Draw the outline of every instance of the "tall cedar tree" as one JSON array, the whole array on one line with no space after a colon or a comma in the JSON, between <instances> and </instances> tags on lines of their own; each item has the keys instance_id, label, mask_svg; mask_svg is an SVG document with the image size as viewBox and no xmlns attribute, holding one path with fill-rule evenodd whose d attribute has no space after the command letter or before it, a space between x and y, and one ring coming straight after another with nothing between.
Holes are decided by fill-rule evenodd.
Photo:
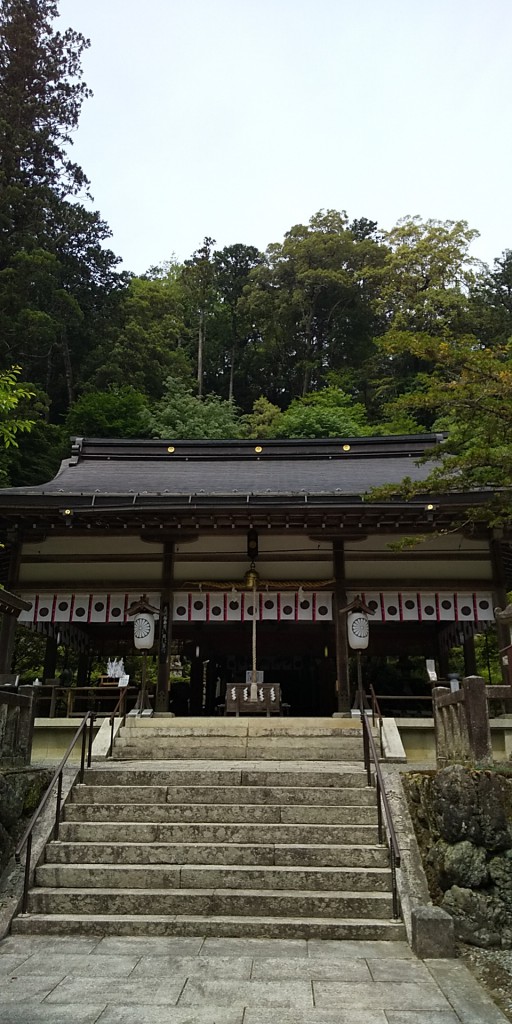
<instances>
[{"instance_id":1,"label":"tall cedar tree","mask_svg":"<svg viewBox=\"0 0 512 1024\"><path fill-rule=\"evenodd\" d=\"M70 159L68 152L83 102L91 93L81 77L81 56L90 43L71 28L61 33L52 27L59 10L54 0L0 0L0 327L1 333L0 362L7 366L15 360L22 363L24 374L46 390L59 411L63 411L74 397L77 370L85 351L92 342L95 320L100 317L99 308L116 283L116 256L101 245L110 232L97 213L86 208L88 180L80 167Z\"/></svg>"}]
</instances>

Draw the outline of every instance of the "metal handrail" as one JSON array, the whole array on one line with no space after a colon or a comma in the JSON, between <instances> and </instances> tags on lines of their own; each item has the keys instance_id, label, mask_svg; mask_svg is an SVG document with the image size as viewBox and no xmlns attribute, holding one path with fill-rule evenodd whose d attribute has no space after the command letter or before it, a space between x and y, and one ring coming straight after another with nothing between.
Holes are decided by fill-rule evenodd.
<instances>
[{"instance_id":1,"label":"metal handrail","mask_svg":"<svg viewBox=\"0 0 512 1024\"><path fill-rule=\"evenodd\" d=\"M375 725L376 716L379 723L379 727L382 728L382 715L378 699L374 689L373 684L370 684L371 705L372 711L372 725L376 726Z\"/></svg>"},{"instance_id":2,"label":"metal handrail","mask_svg":"<svg viewBox=\"0 0 512 1024\"><path fill-rule=\"evenodd\" d=\"M383 718L378 699L372 684L370 686L372 718L372 725L375 726L377 718L379 733L380 754L383 755Z\"/></svg>"},{"instance_id":3,"label":"metal handrail","mask_svg":"<svg viewBox=\"0 0 512 1024\"><path fill-rule=\"evenodd\" d=\"M376 784L377 797L378 835L380 844L386 841L383 819L383 811L386 824L389 841L392 894L393 916L397 919L400 915L399 898L396 877L396 869L400 867L401 856L388 799L386 794L382 772L373 736L366 712L371 708L361 685L359 689L359 700L363 733L363 739L364 761L368 785ZM372 759L375 767L375 779L372 778L371 763Z\"/></svg>"},{"instance_id":4,"label":"metal handrail","mask_svg":"<svg viewBox=\"0 0 512 1024\"><path fill-rule=\"evenodd\" d=\"M57 797L55 819L53 830L53 839L57 840L59 835L60 817L62 798L63 770L76 743L81 735L82 739L81 759L79 775L80 783L83 783L86 759L88 769L91 765L93 734L93 727L96 715L90 709L85 715L67 749L56 771L48 788L42 798L23 836L15 849L15 859L18 864L23 850L26 845L25 872L22 905L22 912L25 913L27 909L31 862L33 829L46 805L57 782Z\"/></svg>"},{"instance_id":5,"label":"metal handrail","mask_svg":"<svg viewBox=\"0 0 512 1024\"><path fill-rule=\"evenodd\" d=\"M126 688L122 688L117 704L109 719L110 725L110 743L107 757L111 757L113 752L114 740L114 733L115 717L123 717L122 725L126 725Z\"/></svg>"}]
</instances>

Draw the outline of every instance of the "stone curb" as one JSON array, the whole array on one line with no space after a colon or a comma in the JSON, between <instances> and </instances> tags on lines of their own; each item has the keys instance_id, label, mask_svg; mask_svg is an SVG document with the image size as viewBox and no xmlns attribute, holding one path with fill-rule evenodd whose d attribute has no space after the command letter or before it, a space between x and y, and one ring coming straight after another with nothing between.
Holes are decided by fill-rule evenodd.
<instances>
[{"instance_id":1,"label":"stone curb","mask_svg":"<svg viewBox=\"0 0 512 1024\"><path fill-rule=\"evenodd\" d=\"M432 904L419 849L402 782L400 769L381 763L384 785L390 807L401 856L401 866L397 871L397 881L402 913L408 941L414 952L421 958L452 958L456 956L453 918L449 914Z\"/></svg>"}]
</instances>

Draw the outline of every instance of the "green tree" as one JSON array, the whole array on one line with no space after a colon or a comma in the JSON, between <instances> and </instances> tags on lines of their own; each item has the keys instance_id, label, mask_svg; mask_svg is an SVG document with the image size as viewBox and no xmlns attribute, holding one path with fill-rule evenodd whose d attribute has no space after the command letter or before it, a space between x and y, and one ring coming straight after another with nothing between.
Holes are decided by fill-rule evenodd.
<instances>
[{"instance_id":1,"label":"green tree","mask_svg":"<svg viewBox=\"0 0 512 1024\"><path fill-rule=\"evenodd\" d=\"M272 403L265 396L261 396L254 402L252 412L243 416L242 423L245 437L257 439L262 438L274 438L277 436L278 426L282 418L283 414L280 408Z\"/></svg>"},{"instance_id":2,"label":"green tree","mask_svg":"<svg viewBox=\"0 0 512 1024\"><path fill-rule=\"evenodd\" d=\"M71 29L61 32L53 27L59 10L54 0L2 0L0 11L0 325L1 329L0 360L5 366L24 351L24 373L51 394L55 415L73 399L82 350L96 343L104 298L117 285L116 258L103 244L110 232L98 214L82 205L88 184L84 171L68 156L83 100L91 94L81 77L81 58L89 42Z\"/></svg>"},{"instance_id":3,"label":"green tree","mask_svg":"<svg viewBox=\"0 0 512 1024\"><path fill-rule=\"evenodd\" d=\"M235 244L214 252L213 261L215 272L215 283L221 302L228 308L230 341L229 350L229 375L228 400L234 400L235 369L238 351L243 337L250 333L250 325L244 315L245 309L241 302L244 290L248 283L250 271L262 262L262 255L256 247L240 244Z\"/></svg>"},{"instance_id":4,"label":"green tree","mask_svg":"<svg viewBox=\"0 0 512 1024\"><path fill-rule=\"evenodd\" d=\"M499 258L495 259L492 271L486 268L478 276L470 293L470 305L471 329L486 346L505 343L512 335L512 250L505 250Z\"/></svg>"},{"instance_id":5,"label":"green tree","mask_svg":"<svg viewBox=\"0 0 512 1024\"><path fill-rule=\"evenodd\" d=\"M19 366L14 366L0 374L0 481L4 486L10 482L10 460L11 450L18 446L18 435L31 430L34 420L28 414L28 408L34 397L34 393L32 389L18 380L21 370Z\"/></svg>"},{"instance_id":6,"label":"green tree","mask_svg":"<svg viewBox=\"0 0 512 1024\"><path fill-rule=\"evenodd\" d=\"M34 391L30 388L17 380L22 368L14 366L0 374L0 443L5 449L17 444L17 435L21 432L30 430L33 425L33 420L21 415L18 407L34 397Z\"/></svg>"},{"instance_id":7,"label":"green tree","mask_svg":"<svg viewBox=\"0 0 512 1024\"><path fill-rule=\"evenodd\" d=\"M471 331L469 292L476 279L475 261L470 257L470 246L477 234L465 221L423 221L418 217L403 219L384 236L386 255L382 264L374 272L374 280L378 287L377 309L386 327L377 341L378 351L367 367L367 374L374 379L375 402L371 415L378 420L386 416L384 406L401 394L416 389L418 372L428 370L425 361L417 356L417 341L422 339L424 353L428 350L431 341L455 340ZM430 428L432 423L424 406L424 426Z\"/></svg>"},{"instance_id":8,"label":"green tree","mask_svg":"<svg viewBox=\"0 0 512 1024\"><path fill-rule=\"evenodd\" d=\"M275 436L291 438L314 438L359 436L371 433L366 420L366 411L364 405L353 401L352 397L333 385L292 401L277 422Z\"/></svg>"},{"instance_id":9,"label":"green tree","mask_svg":"<svg viewBox=\"0 0 512 1024\"><path fill-rule=\"evenodd\" d=\"M69 409L64 424L66 434L91 437L108 437L131 438L148 436L147 414L148 410L145 396L130 385L112 386L106 391L90 391L83 394Z\"/></svg>"},{"instance_id":10,"label":"green tree","mask_svg":"<svg viewBox=\"0 0 512 1024\"><path fill-rule=\"evenodd\" d=\"M91 358L98 364L90 367L89 382L92 387L101 388L111 385L122 386L128 379L134 388L157 400L162 397L165 379L169 376L193 380L193 365L187 350L185 320L185 296L181 278L181 267L171 262L160 268L153 268L144 277L133 277L117 300L111 334Z\"/></svg>"},{"instance_id":11,"label":"green tree","mask_svg":"<svg viewBox=\"0 0 512 1024\"><path fill-rule=\"evenodd\" d=\"M152 436L173 439L228 439L242 436L242 427L240 422L239 411L233 403L222 399L216 395L208 395L203 399L193 394L191 386L174 378L167 378L163 399L157 403L148 419L149 430Z\"/></svg>"},{"instance_id":12,"label":"green tree","mask_svg":"<svg viewBox=\"0 0 512 1024\"><path fill-rule=\"evenodd\" d=\"M399 493L403 495L460 493L471 496L471 492L480 492L479 500L468 510L464 502L464 516L467 523L481 523L497 527L511 524L512 510L512 342L491 348L483 348L474 336L445 340L419 335L407 338L407 350L427 369L417 374L415 389L399 397L394 404L395 411L433 418L435 430L446 431L447 435L434 452L432 467L427 479L420 484L407 480L399 487L380 488L377 496Z\"/></svg>"},{"instance_id":13,"label":"green tree","mask_svg":"<svg viewBox=\"0 0 512 1024\"><path fill-rule=\"evenodd\" d=\"M256 327L255 344L263 355L263 379L259 386L271 400L281 403L324 386L330 371L349 366L361 366L373 351L375 335L381 330L374 308L376 295L375 271L383 262L385 251L369 228L364 230L359 221L352 232L345 213L329 210L317 213L307 225L296 225L287 232L283 244L271 244L267 249L264 263L252 271L244 299Z\"/></svg>"},{"instance_id":14,"label":"green tree","mask_svg":"<svg viewBox=\"0 0 512 1024\"><path fill-rule=\"evenodd\" d=\"M196 325L197 335L197 385L199 398L203 396L204 356L208 318L215 299L214 276L214 267L212 259L212 252L215 240L206 236L201 247L196 250L190 259L185 261L182 280L189 297L192 323Z\"/></svg>"}]
</instances>

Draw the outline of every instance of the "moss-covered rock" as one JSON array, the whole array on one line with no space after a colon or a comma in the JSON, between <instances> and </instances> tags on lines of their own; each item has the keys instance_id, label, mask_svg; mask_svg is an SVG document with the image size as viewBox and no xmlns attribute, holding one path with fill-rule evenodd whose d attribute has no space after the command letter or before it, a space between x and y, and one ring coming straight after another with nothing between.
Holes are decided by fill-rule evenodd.
<instances>
[{"instance_id":1,"label":"moss-covered rock","mask_svg":"<svg viewBox=\"0 0 512 1024\"><path fill-rule=\"evenodd\" d=\"M482 771L470 771L460 765L452 765L435 774L431 784L429 819L434 831L443 839L452 844L467 840L490 851L499 851L510 847L510 834L505 807L504 790L508 785L508 781L493 773Z\"/></svg>"},{"instance_id":2,"label":"moss-covered rock","mask_svg":"<svg viewBox=\"0 0 512 1024\"><path fill-rule=\"evenodd\" d=\"M46 769L41 769L21 768L23 769L7 769L0 773L0 874L13 854L14 847L27 823L27 819L37 807L52 778L53 773Z\"/></svg>"},{"instance_id":3,"label":"moss-covered rock","mask_svg":"<svg viewBox=\"0 0 512 1024\"><path fill-rule=\"evenodd\" d=\"M454 885L445 893L441 905L454 919L456 937L471 945L477 945L484 948L501 947L509 947L512 943L512 931L509 916L509 911L504 902L492 892L476 891Z\"/></svg>"},{"instance_id":4,"label":"moss-covered rock","mask_svg":"<svg viewBox=\"0 0 512 1024\"><path fill-rule=\"evenodd\" d=\"M415 773L404 777L404 784L432 898L455 918L456 935L466 942L482 946L512 947L512 779L489 770L475 770L454 764L438 772Z\"/></svg>"},{"instance_id":5,"label":"moss-covered rock","mask_svg":"<svg viewBox=\"0 0 512 1024\"><path fill-rule=\"evenodd\" d=\"M490 878L499 897L507 904L509 915L512 909L512 850L508 850L503 854L490 859L488 868Z\"/></svg>"},{"instance_id":6,"label":"moss-covered rock","mask_svg":"<svg viewBox=\"0 0 512 1024\"><path fill-rule=\"evenodd\" d=\"M466 888L479 888L487 883L489 876L489 872L487 864L487 854L485 848L476 846L467 840L451 845L447 844L444 860L443 873L446 888L456 885Z\"/></svg>"},{"instance_id":7,"label":"moss-covered rock","mask_svg":"<svg viewBox=\"0 0 512 1024\"><path fill-rule=\"evenodd\" d=\"M4 826L0 824L0 874L3 871L14 851L14 841Z\"/></svg>"}]
</instances>

